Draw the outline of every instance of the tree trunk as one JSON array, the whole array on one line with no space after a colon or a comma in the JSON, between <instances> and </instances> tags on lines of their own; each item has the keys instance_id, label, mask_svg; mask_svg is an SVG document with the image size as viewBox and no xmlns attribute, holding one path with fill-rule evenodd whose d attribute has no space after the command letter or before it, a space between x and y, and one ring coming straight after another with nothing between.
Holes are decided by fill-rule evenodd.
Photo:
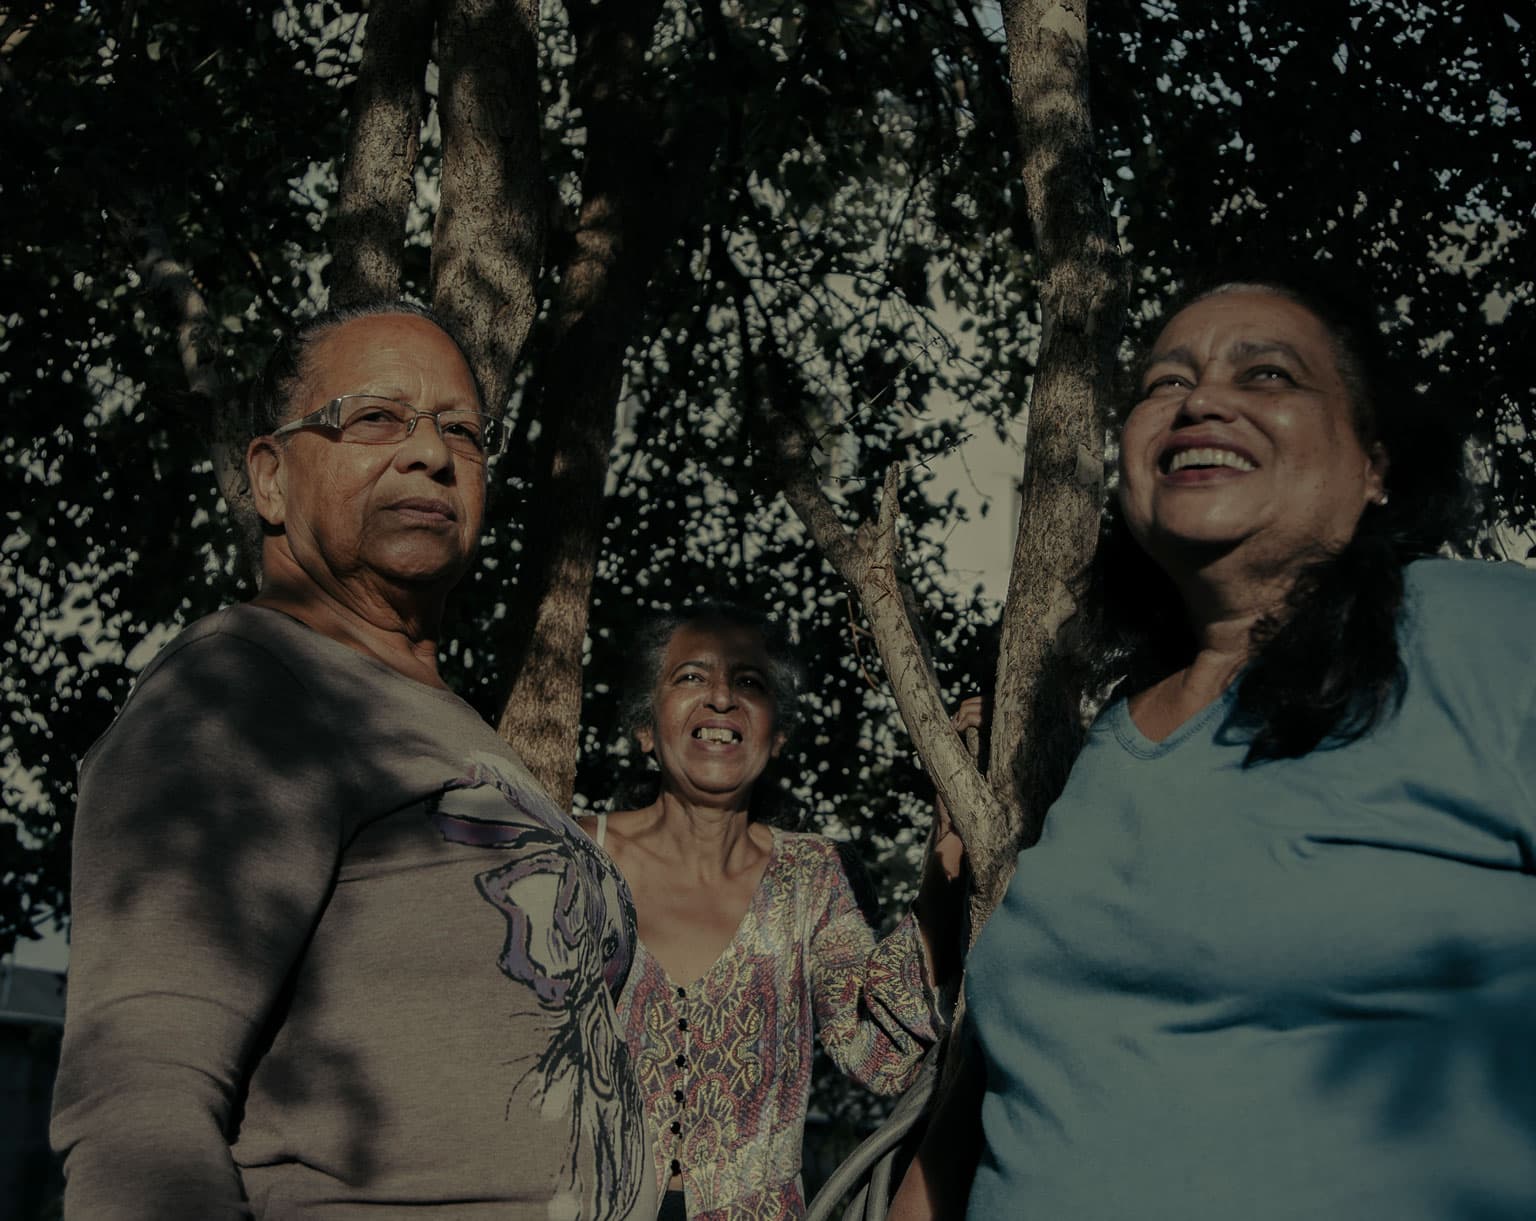
<instances>
[{"instance_id":1,"label":"tree trunk","mask_svg":"<svg viewBox=\"0 0 1536 1221\"><path fill-rule=\"evenodd\" d=\"M454 325L481 382L487 411L499 415L505 410L514 370L538 310L537 288L544 250L546 188L540 153L540 114L537 75L537 0L438 0L439 113L443 146L441 197L434 229L431 297L435 309Z\"/></svg>"},{"instance_id":2,"label":"tree trunk","mask_svg":"<svg viewBox=\"0 0 1536 1221\"><path fill-rule=\"evenodd\" d=\"M401 290L402 249L409 206L415 195L414 175L419 151L424 81L431 48L433 17L431 0L373 0L366 20L362 57L353 91L351 124L333 231L330 300L336 305L397 297Z\"/></svg>"},{"instance_id":3,"label":"tree trunk","mask_svg":"<svg viewBox=\"0 0 1536 1221\"><path fill-rule=\"evenodd\" d=\"M591 592L605 519L604 489L627 350L643 315L645 292L660 257L680 232L689 183L698 179L685 148L668 161L662 147L670 143L654 108L641 98L645 59L661 4L651 0L617 7L571 4L570 13L578 48L574 73L575 93L587 123L581 206L553 306L550 344L542 369L539 411L542 433L533 490L541 520L559 524L559 529L529 531L519 584L519 599L504 637L515 659L514 676L499 728L558 803L569 804L574 787L582 693L582 658Z\"/></svg>"},{"instance_id":4,"label":"tree trunk","mask_svg":"<svg viewBox=\"0 0 1536 1221\"><path fill-rule=\"evenodd\" d=\"M1043 334L1030 402L1021 516L1003 617L990 752L999 781L1017 794L1016 850L1037 840L1045 814L1043 795L1028 791L1022 760L1036 734L1036 696L1046 658L1060 628L1076 612L1075 588L1094 551L1101 509L1107 410L1126 296L1125 274L1094 155L1088 96L1087 0L1005 0L1003 7L1022 171L1040 274ZM1011 875L1012 856L1005 862L989 862L990 893L978 893L973 914L990 913Z\"/></svg>"}]
</instances>

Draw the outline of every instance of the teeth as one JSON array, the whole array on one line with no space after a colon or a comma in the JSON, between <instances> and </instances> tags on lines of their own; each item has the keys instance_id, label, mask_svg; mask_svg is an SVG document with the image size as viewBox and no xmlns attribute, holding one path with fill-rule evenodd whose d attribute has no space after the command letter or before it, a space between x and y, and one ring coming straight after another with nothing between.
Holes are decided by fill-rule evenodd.
<instances>
[{"instance_id":1,"label":"teeth","mask_svg":"<svg viewBox=\"0 0 1536 1221\"><path fill-rule=\"evenodd\" d=\"M1243 456L1230 450L1214 448L1194 448L1180 451L1173 456L1168 467L1170 474L1191 466L1226 467L1244 471L1255 470L1254 464Z\"/></svg>"},{"instance_id":2,"label":"teeth","mask_svg":"<svg viewBox=\"0 0 1536 1221\"><path fill-rule=\"evenodd\" d=\"M733 742L739 740L739 735L730 729L717 727L702 727L694 731L694 736L702 741L723 742Z\"/></svg>"}]
</instances>

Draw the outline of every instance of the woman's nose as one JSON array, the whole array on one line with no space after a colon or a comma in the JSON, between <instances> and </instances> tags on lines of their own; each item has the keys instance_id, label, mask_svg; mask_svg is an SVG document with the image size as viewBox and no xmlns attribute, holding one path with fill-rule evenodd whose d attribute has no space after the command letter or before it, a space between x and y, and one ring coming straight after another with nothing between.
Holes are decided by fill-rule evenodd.
<instances>
[{"instance_id":1,"label":"woman's nose","mask_svg":"<svg viewBox=\"0 0 1536 1221\"><path fill-rule=\"evenodd\" d=\"M1184 397L1180 405L1179 418L1189 422L1213 419L1235 419L1236 411L1230 400L1230 388L1218 385L1203 378Z\"/></svg>"},{"instance_id":2,"label":"woman's nose","mask_svg":"<svg viewBox=\"0 0 1536 1221\"><path fill-rule=\"evenodd\" d=\"M416 416L408 434L399 444L397 460L407 467L420 464L430 470L440 470L452 464L453 456L441 434L436 417L425 413Z\"/></svg>"}]
</instances>

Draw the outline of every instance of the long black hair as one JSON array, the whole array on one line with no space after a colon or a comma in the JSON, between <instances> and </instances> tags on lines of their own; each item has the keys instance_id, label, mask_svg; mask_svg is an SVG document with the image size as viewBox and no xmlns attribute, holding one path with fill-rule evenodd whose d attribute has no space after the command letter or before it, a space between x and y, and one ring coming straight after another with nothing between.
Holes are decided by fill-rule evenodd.
<instances>
[{"instance_id":1,"label":"long black hair","mask_svg":"<svg viewBox=\"0 0 1536 1221\"><path fill-rule=\"evenodd\" d=\"M622 731L631 738L640 729L655 726L655 698L668 646L678 629L699 624L721 623L754 629L762 640L768 660L767 680L775 698L775 730L789 738L801 719L801 699L806 683L806 670L785 624L767 614L727 601L700 602L647 619L631 637L628 662L620 696L619 720ZM754 786L748 813L752 820L793 828L800 820L780 782L775 759L771 761ZM621 784L615 798L615 810L642 808L654 802L660 793L661 776L654 769L639 774Z\"/></svg>"},{"instance_id":2,"label":"long black hair","mask_svg":"<svg viewBox=\"0 0 1536 1221\"><path fill-rule=\"evenodd\" d=\"M1366 449L1379 445L1388 459L1385 504L1368 506L1349 542L1304 566L1281 608L1258 624L1229 725L1247 745L1245 767L1359 739L1396 710L1405 682L1397 641L1405 565L1417 558L1466 546L1475 520L1465 469L1466 414L1441 410L1422 389L1400 379L1375 310L1348 291L1303 272L1249 274L1229 268L1222 275L1201 277L1167 315L1225 290L1252 289L1276 294L1311 312L1325 327L1352 404L1356 434ZM1082 583L1079 614L1064 628L1041 684L1042 733L1029 764L1037 792L1052 799L1060 790L1085 733L1081 710L1110 696L1129 696L1146 689L1191 661L1197 646L1176 586L1133 539L1116 503L1112 503L1104 518L1098 549Z\"/></svg>"}]
</instances>

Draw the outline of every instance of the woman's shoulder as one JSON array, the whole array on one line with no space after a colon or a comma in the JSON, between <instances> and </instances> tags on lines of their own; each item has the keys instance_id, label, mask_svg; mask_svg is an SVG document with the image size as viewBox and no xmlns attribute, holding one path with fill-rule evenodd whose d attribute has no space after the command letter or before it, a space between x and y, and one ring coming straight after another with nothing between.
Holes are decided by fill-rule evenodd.
<instances>
[{"instance_id":1,"label":"woman's shoulder","mask_svg":"<svg viewBox=\"0 0 1536 1221\"><path fill-rule=\"evenodd\" d=\"M327 651L340 651L344 647L330 641L282 613L249 604L234 604L203 616L168 637L145 668L141 677L146 677L167 666L185 666L211 656L251 654L265 654L281 663L286 662L296 675L305 672L305 665L291 665L298 656L312 651L317 641L324 640Z\"/></svg>"},{"instance_id":2,"label":"woman's shoulder","mask_svg":"<svg viewBox=\"0 0 1536 1221\"><path fill-rule=\"evenodd\" d=\"M227 676L231 683L257 676L276 682L298 682L298 671L287 664L280 634L273 632L260 611L248 606L234 605L212 612L177 630L164 628L141 641L139 648L155 650L134 680L135 693L158 679L163 680L208 671L211 677Z\"/></svg>"},{"instance_id":3,"label":"woman's shoulder","mask_svg":"<svg viewBox=\"0 0 1536 1221\"><path fill-rule=\"evenodd\" d=\"M201 617L167 638L136 677L127 698L106 731L91 748L82 764L95 764L115 751L142 752L146 742L170 740L189 745L199 733L214 734L223 731L250 738L261 727L279 727L294 736L331 732L338 718L315 698L309 667L269 631L261 612L235 605Z\"/></svg>"},{"instance_id":4,"label":"woman's shoulder","mask_svg":"<svg viewBox=\"0 0 1536 1221\"><path fill-rule=\"evenodd\" d=\"M1415 561L1405 571L1405 606L1410 622L1430 632L1452 632L1459 635L1482 636L1488 633L1525 635L1536 607L1536 573L1517 563L1434 558Z\"/></svg>"},{"instance_id":5,"label":"woman's shoulder","mask_svg":"<svg viewBox=\"0 0 1536 1221\"><path fill-rule=\"evenodd\" d=\"M839 843L823 834L774 828L773 832L778 852L783 858L808 865L834 863L839 859Z\"/></svg>"},{"instance_id":6,"label":"woman's shoulder","mask_svg":"<svg viewBox=\"0 0 1536 1221\"><path fill-rule=\"evenodd\" d=\"M1459 593L1488 593L1494 595L1536 600L1536 572L1522 564L1511 561L1494 561L1432 557L1412 561L1404 572L1409 590L1443 596L1454 596Z\"/></svg>"},{"instance_id":7,"label":"woman's shoulder","mask_svg":"<svg viewBox=\"0 0 1536 1221\"><path fill-rule=\"evenodd\" d=\"M851 892L858 906L872 919L877 918L879 902L858 844L815 833L776 830L778 849L785 871L798 877L809 892L815 890L824 900L840 892Z\"/></svg>"},{"instance_id":8,"label":"woman's shoulder","mask_svg":"<svg viewBox=\"0 0 1536 1221\"><path fill-rule=\"evenodd\" d=\"M837 842L824 835L814 833L791 831L776 827L771 829L773 840L773 862L771 867L775 876L803 898L809 899L813 893L824 895L832 890L843 873Z\"/></svg>"},{"instance_id":9,"label":"woman's shoulder","mask_svg":"<svg viewBox=\"0 0 1536 1221\"><path fill-rule=\"evenodd\" d=\"M617 860L626 857L626 847L629 841L645 831L654 828L656 819L654 810L643 808L632 809L586 812L574 817L581 830L611 857Z\"/></svg>"},{"instance_id":10,"label":"woman's shoulder","mask_svg":"<svg viewBox=\"0 0 1536 1221\"><path fill-rule=\"evenodd\" d=\"M1536 616L1536 573L1514 563L1435 559L1416 562L1405 573L1404 617L1401 638L1410 674L1437 674L1437 683L1468 692L1490 708L1499 705L1496 693L1504 692L1521 704L1536 675L1536 636L1529 629Z\"/></svg>"}]
</instances>

